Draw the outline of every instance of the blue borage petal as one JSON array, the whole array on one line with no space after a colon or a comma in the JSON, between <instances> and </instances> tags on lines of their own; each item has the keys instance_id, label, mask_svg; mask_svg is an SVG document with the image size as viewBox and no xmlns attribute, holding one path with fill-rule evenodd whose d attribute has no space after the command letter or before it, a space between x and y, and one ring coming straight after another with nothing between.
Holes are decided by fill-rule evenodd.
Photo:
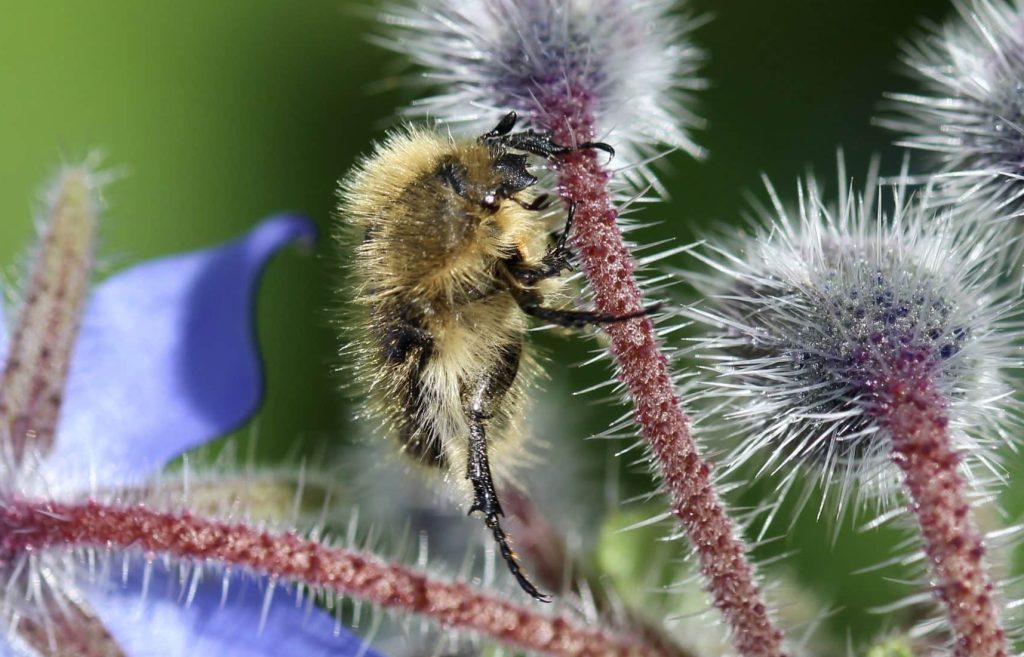
<instances>
[{"instance_id":1,"label":"blue borage petal","mask_svg":"<svg viewBox=\"0 0 1024 657\"><path fill-rule=\"evenodd\" d=\"M254 298L259 276L271 255L293 240L313 240L316 230L310 219L283 214L266 219L247 235L216 247L146 262L117 274L97 287L87 306L74 352L56 444L39 469L55 490L78 491L91 484L111 486L148 476L179 454L238 427L256 410L263 393L261 365L252 325Z\"/></svg>"},{"instance_id":2,"label":"blue borage petal","mask_svg":"<svg viewBox=\"0 0 1024 657\"><path fill-rule=\"evenodd\" d=\"M384 657L359 637L338 626L329 614L317 608L297 605L294 596L279 589L273 596L262 632L260 626L266 588L251 578L230 575L228 593L222 604L223 575L216 571L206 572L191 595L192 578L184 578L184 585L177 576L155 563L146 594L142 596L143 568L136 560L127 580L92 586L85 592L88 602L129 657Z\"/></svg>"}]
</instances>

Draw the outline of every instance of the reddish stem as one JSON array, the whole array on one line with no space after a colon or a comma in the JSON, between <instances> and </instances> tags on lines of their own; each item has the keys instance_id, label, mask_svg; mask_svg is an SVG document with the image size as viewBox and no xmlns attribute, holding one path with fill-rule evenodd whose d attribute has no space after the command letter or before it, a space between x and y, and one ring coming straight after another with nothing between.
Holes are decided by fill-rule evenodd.
<instances>
[{"instance_id":1,"label":"reddish stem","mask_svg":"<svg viewBox=\"0 0 1024 657\"><path fill-rule=\"evenodd\" d=\"M773 625L743 543L722 505L714 485L709 464L701 458L690 432L688 419L675 392L666 357L660 352L651 319L645 318L607 325L619 379L627 386L635 407L635 417L651 448L674 511L698 553L700 568L714 603L727 620L736 649L746 657L783 657L783 633ZM610 174L600 166L599 157L607 157L593 149L580 149L560 158L558 174L562 199L577 203L572 241L595 296L596 305L601 312L616 315L634 313L643 307L642 295L634 274L635 264L622 239L608 185ZM560 85L539 98L545 114L537 120L553 133L557 143L580 144L597 139L591 98L585 93Z\"/></svg>"},{"instance_id":2,"label":"reddish stem","mask_svg":"<svg viewBox=\"0 0 1024 657\"><path fill-rule=\"evenodd\" d=\"M882 425L892 436L893 460L904 474L904 485L912 501L910 508L918 520L932 572L935 593L945 607L953 633L955 656L960 657L1005 657L1007 653L1006 639L993 596L994 587L987 575L983 562L985 550L980 532L971 523L964 482L959 472L960 458L950 439L944 398L933 384L931 375L917 367L898 367L884 389L877 412Z\"/></svg>"},{"instance_id":3,"label":"reddish stem","mask_svg":"<svg viewBox=\"0 0 1024 657\"><path fill-rule=\"evenodd\" d=\"M277 534L253 529L241 524L230 524L182 513L157 512L142 506L109 506L95 502L77 503L13 500L0 509L0 557L8 561L29 550L96 546L105 549L133 549L167 554L180 559L211 560L362 599L375 604L429 617L443 626L478 632L510 646L565 657L666 657L662 651L636 637L626 636L598 627L589 627L566 615L550 616L538 612L536 605L525 606L474 590L468 584L441 580L404 566L385 562L373 556L348 549L331 547L287 533Z\"/></svg>"},{"instance_id":4,"label":"reddish stem","mask_svg":"<svg viewBox=\"0 0 1024 657\"><path fill-rule=\"evenodd\" d=\"M665 655L675 657L693 657L692 653L679 646L658 626L651 623L636 608L617 609L610 583L595 575L572 556L561 535L527 496L518 489L511 487L502 491L503 508L508 515L517 540L517 550L532 567L542 585L551 591L562 591L567 583L574 594L580 595L580 584L586 582L595 610L621 631L641 637Z\"/></svg>"}]
</instances>

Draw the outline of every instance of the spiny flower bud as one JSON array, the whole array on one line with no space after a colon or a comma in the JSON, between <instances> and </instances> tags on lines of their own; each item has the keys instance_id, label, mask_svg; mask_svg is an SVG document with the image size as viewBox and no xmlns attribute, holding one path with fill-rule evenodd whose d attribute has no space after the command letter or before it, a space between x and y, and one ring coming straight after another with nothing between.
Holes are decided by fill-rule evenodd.
<instances>
[{"instance_id":1,"label":"spiny flower bud","mask_svg":"<svg viewBox=\"0 0 1024 657\"><path fill-rule=\"evenodd\" d=\"M823 484L836 486L844 496L856 491L892 492L899 472L889 464L889 436L879 420L879 387L910 359L939 388L950 418L953 443L974 462L996 469L993 448L1001 443L1009 413L1007 369L1019 366L1019 333L1006 321L1016 305L1012 291L999 287L997 232L972 229L903 199L902 190L895 190L891 217L874 204L871 180L866 197L853 192L840 174L840 203L830 206L812 179L800 188L798 213L788 212L769 185L774 210L758 236L715 248L702 257L716 273L696 278L712 304L691 314L719 330L704 343L720 353L714 369L721 375L710 384L731 403L729 416L745 438L726 459L733 471L755 459L764 471L782 471L789 486L803 478L802 465L812 466Z\"/></svg>"},{"instance_id":2,"label":"spiny flower bud","mask_svg":"<svg viewBox=\"0 0 1024 657\"><path fill-rule=\"evenodd\" d=\"M442 93L415 104L414 113L464 125L469 134L482 134L504 113L513 109L535 126L548 126L547 117L564 115L568 97L582 97L585 102L568 113L596 117L598 138L615 146L619 161L638 166L641 174L634 182L651 177L643 163L656 146L665 145L699 156L704 152L689 137L689 130L703 124L691 110L692 92L705 86L695 73L703 59L702 52L687 41L690 32L701 22L686 16L677 18L670 11L675 3L664 0L629 2L618 0L424 0L415 7L395 6L384 19L397 28L382 44L406 55L427 70L426 82L444 85Z\"/></svg>"},{"instance_id":3,"label":"spiny flower bud","mask_svg":"<svg viewBox=\"0 0 1024 657\"><path fill-rule=\"evenodd\" d=\"M838 487L842 504L860 487L890 492L900 483L916 520L931 573L929 587L943 606L956 657L1006 657L1007 648L1001 608L986 568L984 538L972 522L968 489L982 480L977 464L997 469L993 447L1003 440L1011 390L1005 371L1019 365L1019 330L1006 320L1016 310L1017 296L1000 285L999 228L956 221L951 213L935 214L926 203L907 203L898 188L889 213L874 204L874 179L865 198L851 192L841 171L839 204L829 206L812 180L801 189L798 215L790 215L772 191L774 211L762 235L704 257L719 275L704 279L704 285L716 307L691 313L721 330L705 344L723 349L716 382L745 438L726 461L733 471L754 458L783 477L781 500L813 465L824 488Z\"/></svg>"},{"instance_id":4,"label":"spiny flower bud","mask_svg":"<svg viewBox=\"0 0 1024 657\"><path fill-rule=\"evenodd\" d=\"M958 0L955 5L961 17L908 42L905 48L905 59L914 76L923 84L923 93L890 94L897 113L878 122L906 136L898 144L937 154L940 165L939 192L932 200L938 204L961 203L968 198L1004 207L1005 215L1020 211L1024 194L1024 123L1020 120L1024 109L1024 8L1019 1L989 0Z\"/></svg>"}]
</instances>

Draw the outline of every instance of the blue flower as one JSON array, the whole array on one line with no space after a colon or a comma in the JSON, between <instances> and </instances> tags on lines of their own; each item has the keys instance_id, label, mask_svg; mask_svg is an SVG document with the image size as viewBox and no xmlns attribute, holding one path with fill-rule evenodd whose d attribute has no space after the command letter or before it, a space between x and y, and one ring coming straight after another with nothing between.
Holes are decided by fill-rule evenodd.
<instances>
[{"instance_id":1,"label":"blue flower","mask_svg":"<svg viewBox=\"0 0 1024 657\"><path fill-rule=\"evenodd\" d=\"M279 215L266 219L248 234L220 246L142 263L109 278L95 289L86 301L67 366L58 424L50 445L3 455L7 472L3 488L10 494L57 499L79 498L97 490L130 492L181 453L235 429L257 410L263 394L261 365L252 325L252 307L259 278L270 257L288 243L314 239L314 224L299 216ZM329 615L319 609L265 593L266 579L196 564L194 580L181 581L177 571L131 555L123 572L120 559L112 559L109 577L103 568L87 575L59 555L22 557L28 568L2 565L9 587L0 595L6 642L0 641L0 655L63 654L68 650L98 654L116 654L115 642L126 657L218 657L379 655L360 638L341 629ZM33 344L30 330L9 340L4 322L0 321L0 360L24 368ZM0 399L5 442L15 441L18 402L5 387L8 399ZM46 270L48 242L45 233L37 269ZM31 281L24 312L33 311ZM43 594L24 596L42 580Z\"/></svg>"},{"instance_id":2,"label":"blue flower","mask_svg":"<svg viewBox=\"0 0 1024 657\"><path fill-rule=\"evenodd\" d=\"M308 219L280 214L265 220L245 236L216 247L141 263L112 277L95 288L84 312L73 354L55 445L38 468L51 494L85 489L94 484L106 487L139 483L178 455L240 426L257 410L263 394L261 365L252 325L252 309L258 278L271 255L292 240L313 240L316 230Z\"/></svg>"},{"instance_id":3,"label":"blue flower","mask_svg":"<svg viewBox=\"0 0 1024 657\"><path fill-rule=\"evenodd\" d=\"M361 638L345 630L327 613L313 606L297 603L280 592L268 594L265 581L210 572L193 590L189 579L182 583L175 572L155 571L145 583L144 566L134 568L121 587L87 590L89 604L128 657L347 657L352 656L383 657ZM226 576L229 588L223 596Z\"/></svg>"}]
</instances>

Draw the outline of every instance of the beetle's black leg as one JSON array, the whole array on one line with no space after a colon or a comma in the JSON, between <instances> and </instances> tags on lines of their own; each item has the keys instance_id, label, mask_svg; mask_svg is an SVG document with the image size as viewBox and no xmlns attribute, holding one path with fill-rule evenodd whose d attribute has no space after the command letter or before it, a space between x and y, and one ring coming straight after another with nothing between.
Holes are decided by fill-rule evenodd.
<instances>
[{"instance_id":1,"label":"beetle's black leg","mask_svg":"<svg viewBox=\"0 0 1024 657\"><path fill-rule=\"evenodd\" d=\"M510 344L504 348L502 357L494 370L463 391L463 397L469 428L469 443L467 477L473 486L474 500L469 513L479 512L483 515L486 526L491 532L510 571L523 590L539 601L550 602L550 597L540 592L527 577L500 523L500 517L504 515L497 496L490 469L487 451L486 423L514 381L518 370L521 351L521 344Z\"/></svg>"},{"instance_id":2,"label":"beetle's black leg","mask_svg":"<svg viewBox=\"0 0 1024 657\"><path fill-rule=\"evenodd\" d=\"M483 141L492 141L509 134L517 122L517 112L511 111L505 115L493 129L479 138Z\"/></svg>"},{"instance_id":3,"label":"beetle's black leg","mask_svg":"<svg viewBox=\"0 0 1024 657\"><path fill-rule=\"evenodd\" d=\"M521 309L527 314L560 326L571 328L580 328L590 325L600 325L617 323L649 315L660 310L661 304L655 304L634 313L628 313L624 315L613 315L592 311L561 310L545 307L538 304L525 303L520 305Z\"/></svg>"},{"instance_id":4,"label":"beetle's black leg","mask_svg":"<svg viewBox=\"0 0 1024 657\"><path fill-rule=\"evenodd\" d=\"M568 154L576 150L595 149L604 151L614 156L615 152L613 147L603 142L587 142L574 149L555 142L550 132L537 132L532 129L527 131L484 139L487 143L494 143L509 149L522 151L550 159L556 156Z\"/></svg>"},{"instance_id":5,"label":"beetle's black leg","mask_svg":"<svg viewBox=\"0 0 1024 657\"><path fill-rule=\"evenodd\" d=\"M517 114L513 111L505 115L494 129L479 137L480 142L509 149L521 151L549 158L567 153L573 150L554 142L550 132L538 132L532 129L516 133L511 132L517 120Z\"/></svg>"},{"instance_id":6,"label":"beetle's black leg","mask_svg":"<svg viewBox=\"0 0 1024 657\"><path fill-rule=\"evenodd\" d=\"M603 142L585 142L579 145L575 149L556 143L550 131L536 131L531 129L516 133L511 132L517 121L517 114L513 110L502 118L495 128L479 137L480 142L529 153L550 159L556 156L566 154L576 150L593 149L602 150L614 158L615 152L613 147Z\"/></svg>"},{"instance_id":7,"label":"beetle's black leg","mask_svg":"<svg viewBox=\"0 0 1024 657\"><path fill-rule=\"evenodd\" d=\"M609 154L611 159L615 157L615 151L612 146L604 142L586 142L579 145L577 150L590 149L600 150Z\"/></svg>"},{"instance_id":8,"label":"beetle's black leg","mask_svg":"<svg viewBox=\"0 0 1024 657\"><path fill-rule=\"evenodd\" d=\"M572 149L555 143L550 132L538 132L531 129L523 132L507 134L489 141L508 149L522 151L550 159L556 156L569 153Z\"/></svg>"},{"instance_id":9,"label":"beetle's black leg","mask_svg":"<svg viewBox=\"0 0 1024 657\"><path fill-rule=\"evenodd\" d=\"M541 194L528 203L523 202L517 198L512 197L512 200L525 210L532 211L539 211L547 209L551 204L551 197L547 194Z\"/></svg>"},{"instance_id":10,"label":"beetle's black leg","mask_svg":"<svg viewBox=\"0 0 1024 657\"><path fill-rule=\"evenodd\" d=\"M564 227L556 240L545 254L537 265L528 266L521 262L521 256L506 261L506 267L511 275L522 285L531 286L535 284L540 280L557 276L564 270L574 270L571 262L572 254L568 247L568 239L571 229L577 203L572 202L569 206Z\"/></svg>"},{"instance_id":11,"label":"beetle's black leg","mask_svg":"<svg viewBox=\"0 0 1024 657\"><path fill-rule=\"evenodd\" d=\"M576 201L572 201L569 205L567 212L566 220L562 230L557 239L554 247L551 251L558 252L567 252L568 248L567 245L573 222L575 215L577 205Z\"/></svg>"},{"instance_id":12,"label":"beetle's black leg","mask_svg":"<svg viewBox=\"0 0 1024 657\"><path fill-rule=\"evenodd\" d=\"M548 252L537 265L527 265L518 257L504 261L505 268L518 284L524 286L532 286L541 280L557 276L564 270L573 270L567 256L553 250Z\"/></svg>"},{"instance_id":13,"label":"beetle's black leg","mask_svg":"<svg viewBox=\"0 0 1024 657\"><path fill-rule=\"evenodd\" d=\"M594 311L568 310L556 309L543 306L541 295L534 290L512 288L512 293L522 311L527 314L563 327L580 328L590 325L596 325L616 323L649 315L660 310L662 304L655 304L636 312L622 315L613 315Z\"/></svg>"},{"instance_id":14,"label":"beetle's black leg","mask_svg":"<svg viewBox=\"0 0 1024 657\"><path fill-rule=\"evenodd\" d=\"M483 514L485 524L490 530L511 573L524 591L539 601L550 602L551 597L540 592L527 576L509 543L508 538L500 524L500 516L504 515L499 503L490 472L484 428L483 419L471 413L470 419L470 431L468 475L474 490L474 501L469 513L478 511Z\"/></svg>"}]
</instances>

